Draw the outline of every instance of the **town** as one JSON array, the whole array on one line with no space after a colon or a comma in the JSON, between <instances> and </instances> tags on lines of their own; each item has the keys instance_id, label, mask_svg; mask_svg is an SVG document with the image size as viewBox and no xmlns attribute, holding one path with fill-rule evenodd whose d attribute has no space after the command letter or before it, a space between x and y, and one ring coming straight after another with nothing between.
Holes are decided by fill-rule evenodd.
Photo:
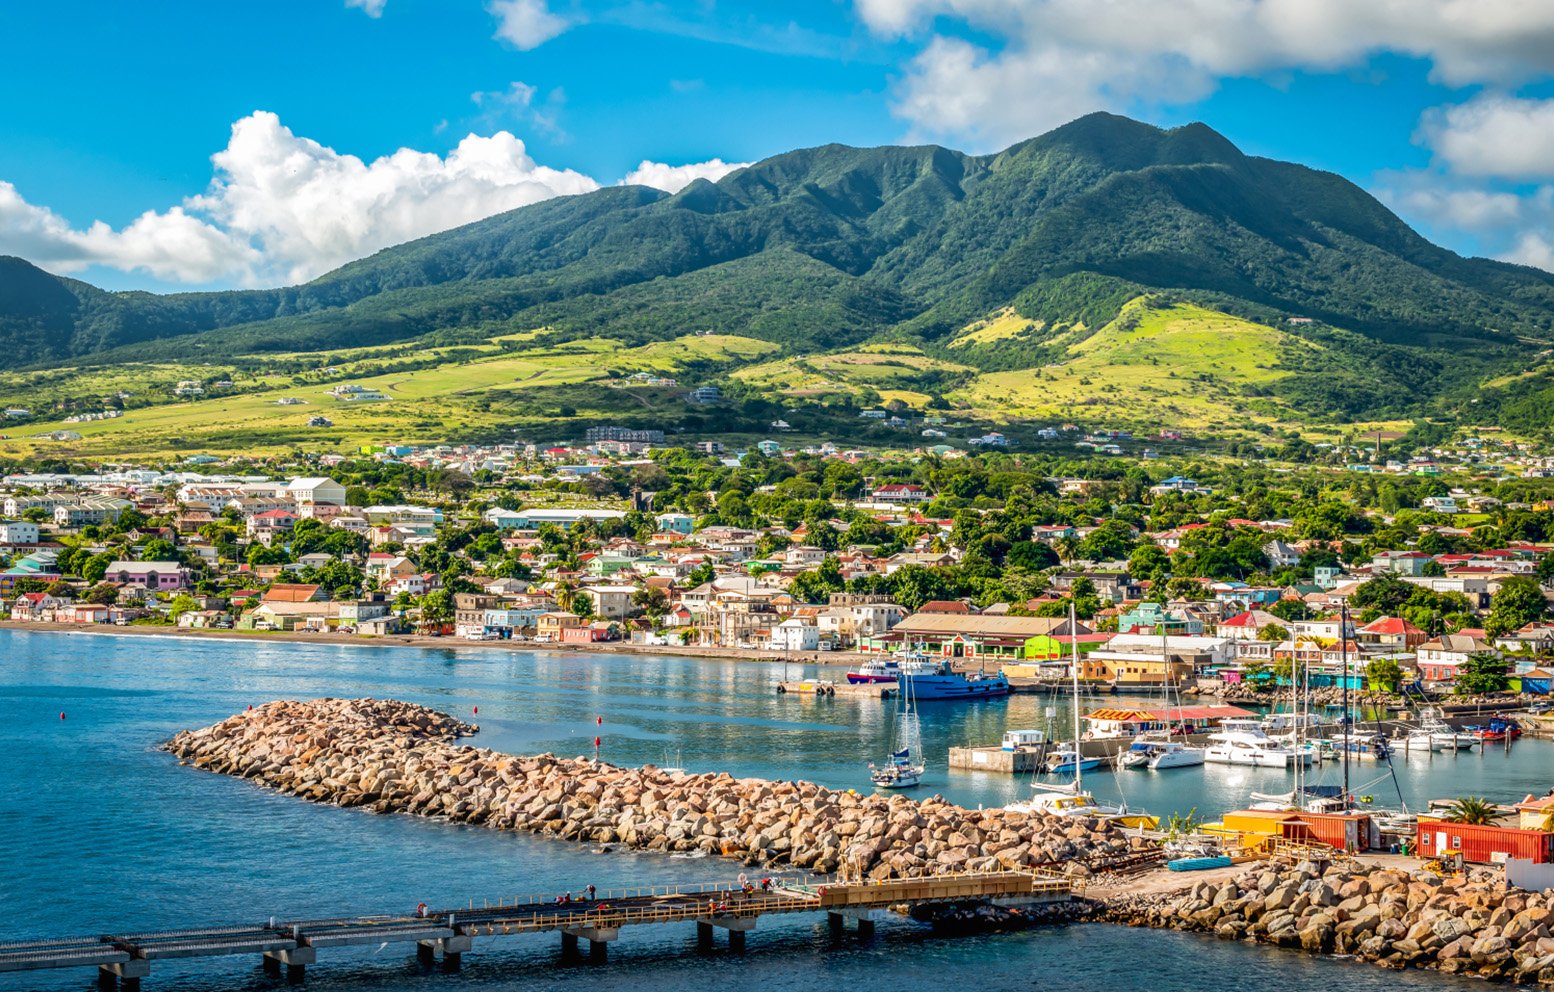
<instances>
[{"instance_id":1,"label":"town","mask_svg":"<svg viewBox=\"0 0 1554 992\"><path fill-rule=\"evenodd\" d=\"M711 441L670 449L653 433L600 426L576 445L379 446L356 457L314 456L278 466L194 455L178 465L8 474L0 507L0 607L12 623L154 627L368 639L399 635L536 646L688 650L838 661L910 650L1009 675L1017 690L1063 682L1071 639L1082 655L1081 681L1112 690L1201 684L1220 695L1273 690L1298 663L1315 686L1392 693L1549 693L1554 636L1545 589L1554 576L1554 484L1547 461L1519 445L1473 438L1413 453L1354 447L1328 453L1328 466L1197 458L1188 477L1165 462L952 450L864 451L766 442L738 452Z\"/></svg>"}]
</instances>

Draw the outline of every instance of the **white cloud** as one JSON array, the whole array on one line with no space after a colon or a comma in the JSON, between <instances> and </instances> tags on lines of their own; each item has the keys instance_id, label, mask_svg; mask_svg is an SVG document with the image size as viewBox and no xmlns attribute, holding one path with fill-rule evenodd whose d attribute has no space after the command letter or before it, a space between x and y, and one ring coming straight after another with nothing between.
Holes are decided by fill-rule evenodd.
<instances>
[{"instance_id":1,"label":"white cloud","mask_svg":"<svg viewBox=\"0 0 1554 992\"><path fill-rule=\"evenodd\" d=\"M345 0L345 7L361 9L368 17L376 19L382 16L387 0Z\"/></svg>"},{"instance_id":2,"label":"white cloud","mask_svg":"<svg viewBox=\"0 0 1554 992\"><path fill-rule=\"evenodd\" d=\"M1554 100L1524 99L1489 93L1459 105L1437 108L1424 114L1419 136L1451 171L1463 175L1523 180L1554 178Z\"/></svg>"},{"instance_id":3,"label":"white cloud","mask_svg":"<svg viewBox=\"0 0 1554 992\"><path fill-rule=\"evenodd\" d=\"M672 193L677 192L699 178L715 182L734 171L752 164L747 162L726 163L718 157L704 162L676 166L644 160L621 180L621 185L644 185Z\"/></svg>"},{"instance_id":4,"label":"white cloud","mask_svg":"<svg viewBox=\"0 0 1554 992\"><path fill-rule=\"evenodd\" d=\"M251 247L176 207L164 213L146 212L118 232L99 221L80 231L49 209L26 202L12 184L0 180L0 254L18 255L54 272L74 272L95 264L128 271L139 270L163 280L200 283L224 279L257 263L259 255Z\"/></svg>"},{"instance_id":5,"label":"white cloud","mask_svg":"<svg viewBox=\"0 0 1554 992\"><path fill-rule=\"evenodd\" d=\"M94 265L147 272L160 279L197 283L222 282L262 285L302 281L377 250L552 197L590 191L599 185L585 174L540 166L529 156L522 141L504 130L486 137L469 134L445 157L406 148L368 163L291 132L274 113L260 111L236 121L227 147L212 157L216 172L208 191L164 212L148 212L118 231L99 221L79 230L48 209L27 203L11 185L0 181L0 252L17 254L53 271L72 272Z\"/></svg>"},{"instance_id":6,"label":"white cloud","mask_svg":"<svg viewBox=\"0 0 1554 992\"><path fill-rule=\"evenodd\" d=\"M1328 70L1357 65L1379 51L1429 59L1436 80L1452 85L1517 82L1554 70L1554 4L1511 0L1189 0L1177 4L1148 0L854 0L859 17L877 35L921 42L898 85L894 108L918 134L966 139L988 148L1029 136L1077 114L1096 109L1127 110L1137 104L1174 104L1200 99L1221 77L1262 75L1298 68ZM967 30L990 43L965 40Z\"/></svg>"},{"instance_id":7,"label":"white cloud","mask_svg":"<svg viewBox=\"0 0 1554 992\"><path fill-rule=\"evenodd\" d=\"M537 47L567 30L571 26L569 20L551 13L545 0L491 0L487 8L498 20L495 37L508 42L520 50L526 51Z\"/></svg>"},{"instance_id":8,"label":"white cloud","mask_svg":"<svg viewBox=\"0 0 1554 992\"><path fill-rule=\"evenodd\" d=\"M1442 172L1414 171L1384 175L1373 193L1407 220L1435 229L1453 231L1471 240L1478 254L1554 271L1554 244L1547 233L1554 228L1554 185L1543 185L1526 194L1479 186Z\"/></svg>"}]
</instances>

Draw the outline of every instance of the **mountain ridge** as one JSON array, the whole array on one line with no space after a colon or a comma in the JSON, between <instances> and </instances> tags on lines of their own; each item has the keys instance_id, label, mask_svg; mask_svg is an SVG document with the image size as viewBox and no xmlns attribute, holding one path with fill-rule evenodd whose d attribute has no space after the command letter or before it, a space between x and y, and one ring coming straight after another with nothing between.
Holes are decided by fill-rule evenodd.
<instances>
[{"instance_id":1,"label":"mountain ridge","mask_svg":"<svg viewBox=\"0 0 1554 992\"><path fill-rule=\"evenodd\" d=\"M619 186L548 200L379 251L296 286L201 293L110 292L46 273L21 259L0 257L0 368L149 359L238 359L247 355L371 345L504 328L559 327L558 334L610 336L624 327L633 341L668 338L704 320L802 352L883 336L919 340L929 349L971 321L1010 305L1048 323L1110 320L1124 291L1177 294L1260 321L1306 316L1381 343L1421 349L1464 348L1488 363L1508 363L1554 338L1554 274L1489 260L1463 258L1422 238L1367 192L1337 174L1249 155L1202 122L1166 130L1110 114L1092 114L989 155L975 156L934 145L862 147L833 144L786 152L672 194L640 186Z\"/></svg>"}]
</instances>

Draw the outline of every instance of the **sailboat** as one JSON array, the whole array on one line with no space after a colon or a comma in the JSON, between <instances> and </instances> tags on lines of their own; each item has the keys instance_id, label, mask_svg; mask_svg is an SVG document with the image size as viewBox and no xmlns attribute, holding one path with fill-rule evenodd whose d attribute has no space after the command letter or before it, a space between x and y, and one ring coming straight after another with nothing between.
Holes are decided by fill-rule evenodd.
<instances>
[{"instance_id":1,"label":"sailboat","mask_svg":"<svg viewBox=\"0 0 1554 992\"><path fill-rule=\"evenodd\" d=\"M1093 794L1083 789L1083 772L1088 767L1094 768L1100 762L1084 758L1080 738L1080 696L1079 676L1080 662L1077 637L1077 620L1072 603L1070 609L1071 666L1073 685L1072 697L1074 738L1071 746L1065 745L1058 755L1067 755L1067 767L1063 769L1074 773L1072 786L1033 782L1033 788L1037 790L1027 802L1010 804L1004 808L1009 812L1032 813L1069 817L1120 817L1129 814L1126 805L1099 804ZM1057 765L1063 766L1061 757Z\"/></svg>"},{"instance_id":2,"label":"sailboat","mask_svg":"<svg viewBox=\"0 0 1554 992\"><path fill-rule=\"evenodd\" d=\"M902 679L900 683L901 708L899 712L893 749L882 767L870 762L871 780L877 788L892 789L914 788L920 784L925 770L916 705L916 697L910 679Z\"/></svg>"},{"instance_id":3,"label":"sailboat","mask_svg":"<svg viewBox=\"0 0 1554 992\"><path fill-rule=\"evenodd\" d=\"M1144 733L1135 738L1128 750L1119 754L1118 761L1122 767L1145 768L1152 770L1164 770L1181 767L1193 767L1203 765L1206 759L1205 749L1170 740L1170 730ZM1170 715L1172 691L1167 628L1162 615L1161 629L1162 641L1162 684L1168 725L1173 725Z\"/></svg>"}]
</instances>

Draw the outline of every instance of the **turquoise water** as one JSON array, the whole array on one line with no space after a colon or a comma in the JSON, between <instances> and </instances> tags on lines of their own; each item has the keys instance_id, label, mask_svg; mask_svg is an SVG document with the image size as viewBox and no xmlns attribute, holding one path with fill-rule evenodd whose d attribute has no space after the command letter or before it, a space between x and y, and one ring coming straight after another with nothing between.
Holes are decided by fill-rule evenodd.
<instances>
[{"instance_id":1,"label":"turquoise water","mask_svg":"<svg viewBox=\"0 0 1554 992\"><path fill-rule=\"evenodd\" d=\"M781 665L654 657L280 644L0 631L0 864L0 898L10 910L0 923L0 940L331 913L408 911L421 901L441 905L596 886L725 880L739 870L722 862L616 852L601 856L569 843L314 805L178 765L154 746L179 729L204 725L271 699L369 695L418 701L480 722L476 744L510 752L586 753L602 716L603 757L622 763L652 762L865 788L868 760L884 755L893 725L888 703L775 695ZM1460 987L1437 975L1406 976L1182 935L1091 926L953 940L935 939L909 923L889 923L874 942L833 945L816 919L762 923L744 959L689 954L690 932L653 927L623 936L608 967L585 971L560 967L551 938L527 937L479 943L459 976L419 976L401 948L326 954L307 980L315 988L537 989L576 979L598 989L734 988L756 983L771 989L897 988L904 982L973 981L983 988L1196 990L1219 985L1292 990L1340 980L1349 988ZM1006 727L1043 726L1047 700L1017 696L1009 700L924 706L923 735L931 766L928 787L966 805L1002 803L1028 793L1029 784L1009 777L946 772L944 754L951 743L997 743ZM1511 752L1411 762L1398 770L1409 800L1468 791L1504 797L1548 789L1551 751L1543 742L1523 742ZM1090 776L1096 790L1160 812L1237 806L1248 788L1275 788L1285 776L1264 770L1212 768ZM267 987L254 961L159 962L146 988L232 990ZM0 989L85 989L91 972L0 976Z\"/></svg>"}]
</instances>

